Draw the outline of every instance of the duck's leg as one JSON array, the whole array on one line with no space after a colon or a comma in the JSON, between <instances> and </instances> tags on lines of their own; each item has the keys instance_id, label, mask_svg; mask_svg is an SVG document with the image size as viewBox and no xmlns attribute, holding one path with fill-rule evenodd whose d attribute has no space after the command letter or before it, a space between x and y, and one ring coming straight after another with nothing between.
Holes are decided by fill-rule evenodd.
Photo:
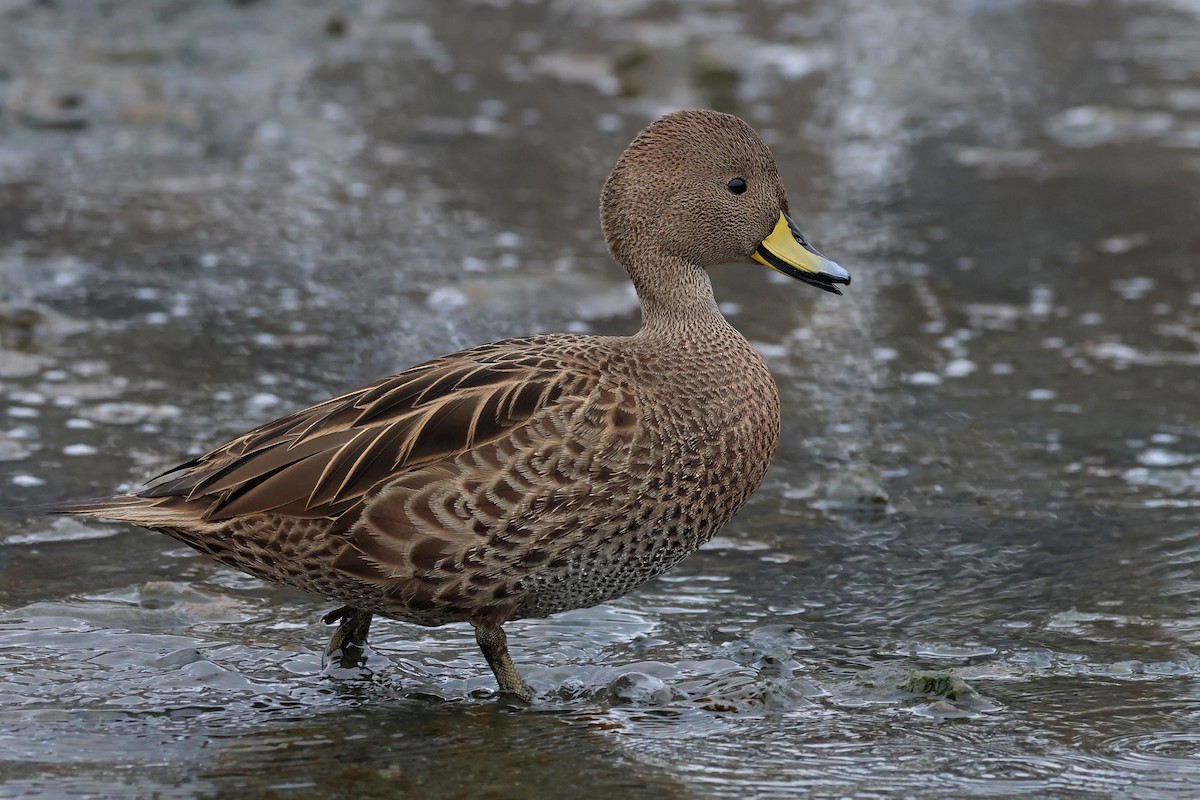
<instances>
[{"instance_id":1,"label":"duck's leg","mask_svg":"<svg viewBox=\"0 0 1200 800\"><path fill-rule=\"evenodd\" d=\"M343 606L329 613L322 618L325 625L340 621L338 628L334 632L324 653L322 662L323 666L331 660L335 661L339 668L355 668L364 662L363 655L373 614L371 612L349 606Z\"/></svg>"},{"instance_id":2,"label":"duck's leg","mask_svg":"<svg viewBox=\"0 0 1200 800\"><path fill-rule=\"evenodd\" d=\"M508 651L506 636L500 625L490 626L475 624L476 640L495 676L501 693L510 694L524 701L530 701L533 696L532 691L522 678Z\"/></svg>"}]
</instances>

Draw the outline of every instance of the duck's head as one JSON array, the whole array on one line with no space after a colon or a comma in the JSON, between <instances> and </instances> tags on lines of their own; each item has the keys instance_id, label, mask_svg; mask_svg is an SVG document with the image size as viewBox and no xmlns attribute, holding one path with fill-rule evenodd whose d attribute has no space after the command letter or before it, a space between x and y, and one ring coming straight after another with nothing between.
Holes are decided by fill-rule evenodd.
<instances>
[{"instance_id":1,"label":"duck's head","mask_svg":"<svg viewBox=\"0 0 1200 800\"><path fill-rule=\"evenodd\" d=\"M759 263L824 290L840 294L837 284L849 284L849 273L811 247L789 215L787 196L774 159L768 147L747 123L735 116L705 109L674 112L658 119L639 134L621 156L604 186L600 203L605 238L615 257L637 278L638 265L678 259L704 269L730 263Z\"/></svg>"}]
</instances>

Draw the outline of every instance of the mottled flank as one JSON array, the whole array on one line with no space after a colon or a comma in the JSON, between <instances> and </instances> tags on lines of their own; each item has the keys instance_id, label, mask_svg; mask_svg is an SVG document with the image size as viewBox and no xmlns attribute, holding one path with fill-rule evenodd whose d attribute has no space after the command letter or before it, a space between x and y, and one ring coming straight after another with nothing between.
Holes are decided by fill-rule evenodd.
<instances>
[{"instance_id":1,"label":"mottled flank","mask_svg":"<svg viewBox=\"0 0 1200 800\"><path fill-rule=\"evenodd\" d=\"M769 150L744 122L729 115L695 110L667 115L642 132L621 157L603 190L602 213L606 240L637 286L644 326L632 337L546 335L495 342L437 359L258 428L158 478L141 493L63 507L66 513L127 521L166 533L230 566L347 604L338 614L365 634L370 612L424 626L469 620L503 690L528 698L529 692L507 656L501 624L514 618L539 617L616 598L666 571L711 538L750 497L764 477L779 438L779 402L773 379L758 354L718 311L705 268L747 262L786 210L786 196ZM733 177L746 181L744 194L729 190Z\"/></svg>"}]
</instances>

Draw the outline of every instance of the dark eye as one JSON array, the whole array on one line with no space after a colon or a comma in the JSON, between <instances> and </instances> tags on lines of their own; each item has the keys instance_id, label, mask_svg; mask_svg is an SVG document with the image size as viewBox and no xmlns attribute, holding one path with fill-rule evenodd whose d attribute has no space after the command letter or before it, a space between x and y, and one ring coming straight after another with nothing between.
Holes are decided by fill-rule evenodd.
<instances>
[{"instance_id":1,"label":"dark eye","mask_svg":"<svg viewBox=\"0 0 1200 800\"><path fill-rule=\"evenodd\" d=\"M727 187L732 194L739 195L745 192L747 188L746 182L741 178L734 178L728 182Z\"/></svg>"}]
</instances>

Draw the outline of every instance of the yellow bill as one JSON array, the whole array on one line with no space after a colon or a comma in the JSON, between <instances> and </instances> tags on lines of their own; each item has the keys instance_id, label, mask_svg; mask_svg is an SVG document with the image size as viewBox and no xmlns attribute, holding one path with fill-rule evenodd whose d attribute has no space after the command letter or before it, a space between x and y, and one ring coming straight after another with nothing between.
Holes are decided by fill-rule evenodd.
<instances>
[{"instance_id":1,"label":"yellow bill","mask_svg":"<svg viewBox=\"0 0 1200 800\"><path fill-rule=\"evenodd\" d=\"M763 241L752 256L754 260L790 277L836 294L842 294L835 284L849 284L851 279L847 271L835 262L826 258L809 244L793 221L781 211L779 220L770 234Z\"/></svg>"}]
</instances>

